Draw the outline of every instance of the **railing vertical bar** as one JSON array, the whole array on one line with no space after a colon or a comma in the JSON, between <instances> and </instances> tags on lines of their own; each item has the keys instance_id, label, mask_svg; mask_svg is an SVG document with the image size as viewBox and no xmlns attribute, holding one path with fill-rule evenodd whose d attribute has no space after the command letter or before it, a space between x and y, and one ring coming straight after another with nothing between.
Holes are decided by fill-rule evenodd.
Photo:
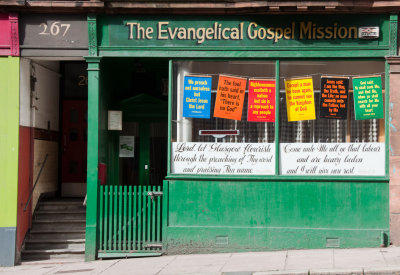
<instances>
[{"instance_id":1,"label":"railing vertical bar","mask_svg":"<svg viewBox=\"0 0 400 275\"><path fill-rule=\"evenodd\" d=\"M137 242L138 240L138 250L142 250L142 234L141 230L142 224L142 195L141 197L142 191L142 186L139 186L137 195L138 201L138 206L137 210L138 216L138 221L137 226L138 234Z\"/></svg>"},{"instance_id":2,"label":"railing vertical bar","mask_svg":"<svg viewBox=\"0 0 400 275\"><path fill-rule=\"evenodd\" d=\"M124 237L124 246L123 248L125 251L129 248L127 248L128 230L128 193L128 186L125 185L124 188Z\"/></svg>"},{"instance_id":3,"label":"railing vertical bar","mask_svg":"<svg viewBox=\"0 0 400 275\"><path fill-rule=\"evenodd\" d=\"M127 235L128 243L127 250L131 251L132 249L131 237L132 231L133 216L132 215L132 186L128 186L128 226Z\"/></svg>"},{"instance_id":4,"label":"railing vertical bar","mask_svg":"<svg viewBox=\"0 0 400 275\"><path fill-rule=\"evenodd\" d=\"M142 210L143 208L143 215L142 230L143 234L142 245L146 242L147 232L146 233L147 227L146 228L147 218L147 199L146 201L147 193L147 186L143 186L144 191L140 194L142 197L143 205ZM141 248L144 250L145 250L143 247Z\"/></svg>"},{"instance_id":5,"label":"railing vertical bar","mask_svg":"<svg viewBox=\"0 0 400 275\"><path fill-rule=\"evenodd\" d=\"M157 237L156 242L160 242L161 240L161 207L161 196L159 197L157 197L157 226L156 224L157 230ZM161 187L159 185L157 188L157 191L161 191Z\"/></svg>"},{"instance_id":6,"label":"railing vertical bar","mask_svg":"<svg viewBox=\"0 0 400 275\"><path fill-rule=\"evenodd\" d=\"M151 199L152 209L152 235L151 239L153 243L154 242L156 241L156 212L157 208L156 207L157 201L157 197L152 200ZM158 187L154 186L152 188L153 191L156 191Z\"/></svg>"},{"instance_id":7,"label":"railing vertical bar","mask_svg":"<svg viewBox=\"0 0 400 275\"><path fill-rule=\"evenodd\" d=\"M149 227L149 240L150 242L154 242L155 240L155 232L154 234L155 226L155 210L156 208L154 207L156 202L156 198L151 199L148 195L149 209L150 214ZM156 190L155 186L151 186L149 189L152 191L156 191Z\"/></svg>"},{"instance_id":8,"label":"railing vertical bar","mask_svg":"<svg viewBox=\"0 0 400 275\"><path fill-rule=\"evenodd\" d=\"M109 192L109 186L106 185L105 187L104 204L104 250L107 251L108 249L108 234L107 236L108 230L108 210Z\"/></svg>"},{"instance_id":9,"label":"railing vertical bar","mask_svg":"<svg viewBox=\"0 0 400 275\"><path fill-rule=\"evenodd\" d=\"M113 220L113 202L114 186L112 185L108 187L110 188L109 196L109 221L108 219L109 227L109 237L108 242L109 240L108 250L113 250L112 241L113 237L112 239Z\"/></svg>"},{"instance_id":10,"label":"railing vertical bar","mask_svg":"<svg viewBox=\"0 0 400 275\"><path fill-rule=\"evenodd\" d=\"M119 201L118 212L118 250L121 251L122 249L122 244L123 226L122 224L123 214L122 202L123 198L123 186L121 185L117 187L119 191L118 194L118 203Z\"/></svg>"},{"instance_id":11,"label":"railing vertical bar","mask_svg":"<svg viewBox=\"0 0 400 275\"><path fill-rule=\"evenodd\" d=\"M118 223L118 186L114 186L114 199L113 197L114 205L114 211L113 216L114 228L113 232L114 234L113 238L114 248L115 251L118 250L117 241L118 227L117 229Z\"/></svg>"},{"instance_id":12,"label":"railing vertical bar","mask_svg":"<svg viewBox=\"0 0 400 275\"><path fill-rule=\"evenodd\" d=\"M138 238L137 235L138 216L137 209L137 186L134 186L133 197L134 201L133 202L133 222L134 220L133 227L133 250L138 250L137 243Z\"/></svg>"},{"instance_id":13,"label":"railing vertical bar","mask_svg":"<svg viewBox=\"0 0 400 275\"><path fill-rule=\"evenodd\" d=\"M104 186L102 185L100 186L99 199L99 203L100 207L99 212L99 248L100 250L104 250L103 243L104 238L103 234L103 230L104 222L103 216L104 198L103 200L104 194Z\"/></svg>"}]
</instances>

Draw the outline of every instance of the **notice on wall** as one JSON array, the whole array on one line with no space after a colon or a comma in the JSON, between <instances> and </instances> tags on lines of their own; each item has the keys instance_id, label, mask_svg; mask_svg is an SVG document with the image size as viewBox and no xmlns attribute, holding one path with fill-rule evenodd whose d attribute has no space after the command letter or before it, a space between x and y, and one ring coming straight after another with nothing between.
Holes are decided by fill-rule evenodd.
<instances>
[{"instance_id":1,"label":"notice on wall","mask_svg":"<svg viewBox=\"0 0 400 275\"><path fill-rule=\"evenodd\" d=\"M272 143L206 143L184 142L174 142L172 145L172 172L180 174L223 174L246 175L271 175L275 174L275 145Z\"/></svg>"},{"instance_id":2,"label":"notice on wall","mask_svg":"<svg viewBox=\"0 0 400 275\"><path fill-rule=\"evenodd\" d=\"M264 80L252 79L249 80L248 97L248 121L261 122L275 122L275 95L276 87L275 80Z\"/></svg>"},{"instance_id":3,"label":"notice on wall","mask_svg":"<svg viewBox=\"0 0 400 275\"><path fill-rule=\"evenodd\" d=\"M184 86L183 109L183 117L202 118L210 118L211 92L212 76L184 76Z\"/></svg>"},{"instance_id":4,"label":"notice on wall","mask_svg":"<svg viewBox=\"0 0 400 275\"><path fill-rule=\"evenodd\" d=\"M381 176L385 175L385 143L319 143L315 144L305 143L280 143L280 167L282 175L327 175L331 176L338 175L343 175L347 176L354 175L360 176L364 175L373 176Z\"/></svg>"},{"instance_id":5,"label":"notice on wall","mask_svg":"<svg viewBox=\"0 0 400 275\"><path fill-rule=\"evenodd\" d=\"M246 78L233 77L221 75L219 77L217 93L215 106L214 111L214 117L230 119L235 120L241 120L242 113L244 100L245 96L246 82L247 82Z\"/></svg>"},{"instance_id":6,"label":"notice on wall","mask_svg":"<svg viewBox=\"0 0 400 275\"><path fill-rule=\"evenodd\" d=\"M285 80L286 100L287 105L287 109L288 121L315 120L315 107L314 98L313 83L312 78L306 78L302 79L293 79Z\"/></svg>"},{"instance_id":7,"label":"notice on wall","mask_svg":"<svg viewBox=\"0 0 400 275\"><path fill-rule=\"evenodd\" d=\"M349 77L321 77L321 83L320 106L320 118L335 119L347 119L348 99Z\"/></svg>"},{"instance_id":8,"label":"notice on wall","mask_svg":"<svg viewBox=\"0 0 400 275\"><path fill-rule=\"evenodd\" d=\"M121 131L122 129L122 111L108 110L108 130L117 130Z\"/></svg>"},{"instance_id":9,"label":"notice on wall","mask_svg":"<svg viewBox=\"0 0 400 275\"><path fill-rule=\"evenodd\" d=\"M381 76L373 76L369 77L356 77L352 79L353 83L354 100L355 116L355 120L376 119L380 119L384 117L383 106L382 93L382 89Z\"/></svg>"},{"instance_id":10,"label":"notice on wall","mask_svg":"<svg viewBox=\"0 0 400 275\"><path fill-rule=\"evenodd\" d=\"M135 137L133 136L120 136L119 139L119 157L124 158L133 158L134 156L134 149Z\"/></svg>"}]
</instances>

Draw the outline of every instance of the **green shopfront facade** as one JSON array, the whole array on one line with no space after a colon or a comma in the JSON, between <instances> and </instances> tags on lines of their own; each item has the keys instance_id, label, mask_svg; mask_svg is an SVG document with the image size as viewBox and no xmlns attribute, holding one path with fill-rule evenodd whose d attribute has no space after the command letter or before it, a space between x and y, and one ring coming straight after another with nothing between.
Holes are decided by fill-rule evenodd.
<instances>
[{"instance_id":1,"label":"green shopfront facade","mask_svg":"<svg viewBox=\"0 0 400 275\"><path fill-rule=\"evenodd\" d=\"M389 68L385 58L397 54L397 15L382 14L365 15L345 15L181 16L140 16L128 15L110 16L88 16L89 39L88 74L88 140L86 258L159 255L163 253L172 254L338 247L377 247L389 243L389 131L388 127L389 87ZM352 79L373 76L381 78L383 119L355 120ZM344 77L349 79L348 107L344 119L324 119L319 116L322 77ZM288 122L288 101L284 80L312 78L316 119ZM243 111L239 119L217 118L214 111L222 75L246 82ZM250 106L249 81L254 79L273 81L275 90L269 113L275 115L274 121L249 121ZM182 115L189 98L183 93L187 86L184 81L188 77L206 77L210 81L209 116L199 118ZM359 30L363 27L379 27L379 37L364 40Z\"/></svg>"}]
</instances>

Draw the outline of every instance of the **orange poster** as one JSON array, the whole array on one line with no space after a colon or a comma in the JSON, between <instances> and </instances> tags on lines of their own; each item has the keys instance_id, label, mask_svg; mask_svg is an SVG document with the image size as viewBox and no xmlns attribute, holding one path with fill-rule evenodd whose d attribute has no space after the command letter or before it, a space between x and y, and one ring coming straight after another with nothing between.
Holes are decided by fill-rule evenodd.
<instances>
[{"instance_id":1,"label":"orange poster","mask_svg":"<svg viewBox=\"0 0 400 275\"><path fill-rule=\"evenodd\" d=\"M228 119L237 120L241 120L247 80L246 78L233 77L221 75L219 77L217 93L215 105L214 110L214 117L224 118Z\"/></svg>"}]
</instances>

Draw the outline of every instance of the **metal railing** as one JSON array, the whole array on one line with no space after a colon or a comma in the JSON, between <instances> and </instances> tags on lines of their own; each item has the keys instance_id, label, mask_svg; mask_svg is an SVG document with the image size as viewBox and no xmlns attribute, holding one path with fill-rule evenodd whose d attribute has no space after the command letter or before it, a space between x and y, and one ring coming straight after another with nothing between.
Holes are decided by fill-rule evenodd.
<instances>
[{"instance_id":1,"label":"metal railing","mask_svg":"<svg viewBox=\"0 0 400 275\"><path fill-rule=\"evenodd\" d=\"M41 165L41 167L38 174L33 187L31 191L27 202L24 208L24 212L26 212L26 210L32 198L33 193L38 182L41 175L43 169L46 163L48 156L48 154L46 154L45 158Z\"/></svg>"},{"instance_id":2,"label":"metal railing","mask_svg":"<svg viewBox=\"0 0 400 275\"><path fill-rule=\"evenodd\" d=\"M162 206L161 187L151 186L109 186L100 186L100 212L99 231L100 235L99 246L99 252L107 253L124 252L133 252L142 253L161 252L162 232L161 228L162 216Z\"/></svg>"}]
</instances>

